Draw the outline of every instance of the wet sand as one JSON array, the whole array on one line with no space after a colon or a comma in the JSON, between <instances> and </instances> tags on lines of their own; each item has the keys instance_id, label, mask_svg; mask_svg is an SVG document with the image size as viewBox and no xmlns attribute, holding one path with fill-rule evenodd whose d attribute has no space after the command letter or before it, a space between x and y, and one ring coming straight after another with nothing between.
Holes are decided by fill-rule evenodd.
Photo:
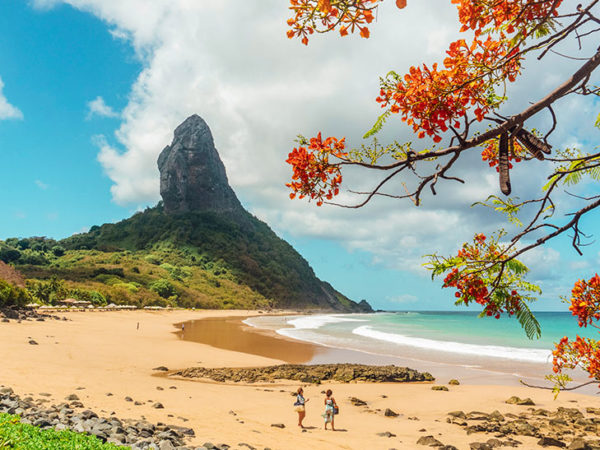
<instances>
[{"instance_id":1,"label":"wet sand","mask_svg":"<svg viewBox=\"0 0 600 450\"><path fill-rule=\"evenodd\" d=\"M276 359L290 363L308 363L314 360L317 355L325 353L327 349L313 344L284 338L269 330L262 330L247 325L242 322L246 317L217 317L174 324L177 330L176 334L180 339L212 346L221 349Z\"/></svg>"},{"instance_id":2,"label":"wet sand","mask_svg":"<svg viewBox=\"0 0 600 450\"><path fill-rule=\"evenodd\" d=\"M600 407L600 399L575 393L562 393L555 402L551 392L517 386L471 385L449 386L449 392L431 390L431 384L325 383L319 386L305 386L305 397L311 399L307 405L306 432L299 430L291 393L299 387L296 383L282 382L262 385L224 384L172 379L157 375L153 368L162 365L174 370L201 365L207 367L255 367L278 364L284 360L219 348L181 339L175 325L186 321L220 317L245 317L256 313L247 311L155 311L75 312L66 314L71 321L22 322L0 323L0 384L12 387L18 395L40 398L43 392L52 403L60 403L68 394L77 393L85 407L107 416L113 412L120 418L145 418L150 421L193 427L197 436L189 443L199 446L208 441L228 444L236 450L243 442L259 449L337 448L354 449L423 449L415 443L421 436L432 435L445 444L468 450L470 442L486 441L492 435L479 433L468 436L462 428L446 422L447 412L456 410L510 413L519 414L524 407L504 403L509 396L531 397L538 408L555 409L559 407ZM323 390L332 388L341 410L335 421L339 432L323 431ZM537 438L518 436L524 448L537 448ZM368 403L368 408L352 406L349 397L358 397ZM401 414L395 418L384 417L383 412L387 407ZM430 369L440 384L448 383L434 369ZM388 437L376 435L387 430L396 436ZM246 339L251 332L238 330L241 338ZM162 402L164 409L152 408L153 402ZM328 353L316 353L314 359L323 358ZM142 404L125 401L127 395ZM275 423L285 424L283 429L272 427ZM40 345L28 344L32 338ZM303 358L309 356L302 351L298 355ZM232 330L219 327L224 333Z\"/></svg>"}]
</instances>

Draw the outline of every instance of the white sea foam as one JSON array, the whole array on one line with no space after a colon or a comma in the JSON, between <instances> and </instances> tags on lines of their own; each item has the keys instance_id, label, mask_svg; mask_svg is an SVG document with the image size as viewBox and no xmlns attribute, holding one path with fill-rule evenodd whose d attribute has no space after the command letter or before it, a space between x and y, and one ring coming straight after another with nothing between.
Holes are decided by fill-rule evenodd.
<instances>
[{"instance_id":1,"label":"white sea foam","mask_svg":"<svg viewBox=\"0 0 600 450\"><path fill-rule=\"evenodd\" d=\"M253 318L248 318L244 320L241 322L247 325L256 328L261 328L251 320Z\"/></svg>"},{"instance_id":2,"label":"white sea foam","mask_svg":"<svg viewBox=\"0 0 600 450\"><path fill-rule=\"evenodd\" d=\"M344 317L337 315L310 315L308 316L302 316L293 318L287 321L287 324L294 326L295 329L299 330L318 329L328 324L347 322L366 322L369 320Z\"/></svg>"},{"instance_id":3,"label":"white sea foam","mask_svg":"<svg viewBox=\"0 0 600 450\"><path fill-rule=\"evenodd\" d=\"M397 334L379 331L365 325L352 330L353 334L378 340L416 348L452 353L474 355L483 357L500 358L522 361L547 363L551 355L550 351L543 349L521 348L487 345L470 344L457 342L436 340L424 338L413 337Z\"/></svg>"}]
</instances>

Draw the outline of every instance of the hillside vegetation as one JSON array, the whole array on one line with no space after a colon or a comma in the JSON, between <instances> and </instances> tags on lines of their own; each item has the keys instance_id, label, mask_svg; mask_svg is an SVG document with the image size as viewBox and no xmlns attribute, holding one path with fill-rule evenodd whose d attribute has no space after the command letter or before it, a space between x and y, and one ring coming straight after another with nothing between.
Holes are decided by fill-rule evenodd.
<instances>
[{"instance_id":1,"label":"hillside vegetation","mask_svg":"<svg viewBox=\"0 0 600 450\"><path fill-rule=\"evenodd\" d=\"M0 241L0 260L13 264L26 278L27 290L33 300L52 304L67 297L90 301L98 306L109 303L209 308L226 308L313 307L352 311L361 310L356 304L317 278L307 262L285 241L277 237L267 225L245 212L233 215L211 212L194 212L178 215L165 215L160 204L119 223L92 227L88 233L78 234L61 241L37 237Z\"/></svg>"}]
</instances>

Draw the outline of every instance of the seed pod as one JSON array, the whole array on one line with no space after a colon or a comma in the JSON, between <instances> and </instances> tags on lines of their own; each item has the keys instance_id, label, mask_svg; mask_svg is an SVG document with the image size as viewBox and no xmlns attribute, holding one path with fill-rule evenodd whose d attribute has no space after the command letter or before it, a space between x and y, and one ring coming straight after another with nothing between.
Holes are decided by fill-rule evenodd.
<instances>
[{"instance_id":1,"label":"seed pod","mask_svg":"<svg viewBox=\"0 0 600 450\"><path fill-rule=\"evenodd\" d=\"M520 129L517 133L516 136L520 143L534 156L540 160L544 160L544 156L543 153L550 154L551 150L550 146L542 141L538 138L532 133L524 129Z\"/></svg>"},{"instance_id":2,"label":"seed pod","mask_svg":"<svg viewBox=\"0 0 600 450\"><path fill-rule=\"evenodd\" d=\"M498 156L499 172L500 188L503 194L508 195L511 193L511 187L509 171L509 140L508 133L504 132L500 135L499 142L499 152Z\"/></svg>"}]
</instances>

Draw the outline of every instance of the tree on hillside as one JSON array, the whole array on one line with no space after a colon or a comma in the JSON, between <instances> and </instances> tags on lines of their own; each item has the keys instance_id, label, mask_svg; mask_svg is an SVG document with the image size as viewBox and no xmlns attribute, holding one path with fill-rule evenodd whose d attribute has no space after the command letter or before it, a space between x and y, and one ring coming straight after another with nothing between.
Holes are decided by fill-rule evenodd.
<instances>
[{"instance_id":1,"label":"tree on hillside","mask_svg":"<svg viewBox=\"0 0 600 450\"><path fill-rule=\"evenodd\" d=\"M458 10L458 27L465 37L450 43L441 63L415 65L405 74L391 72L381 78L379 95L374 99L382 107L382 113L364 138L374 136L396 115L422 140L406 143L394 142L384 147L376 141L359 149L348 148L344 138L315 136L309 139L301 137L287 160L293 169L290 198L313 199L318 206L331 201L340 191L344 167L355 166L379 175L379 181L368 192L354 192L361 197L357 204L340 206L360 208L376 197L410 200L418 207L427 189L433 194L449 183L465 183L456 173L458 162L475 151L498 173L498 183L503 196L491 195L483 204L505 214L507 221L520 227L511 237L501 230L489 237L479 233L453 256L432 255L428 264L434 277L444 276L443 287L455 289L456 304L480 304L483 316L515 315L530 338L540 334L539 325L527 304L541 290L524 279L529 269L517 258L559 236L571 233L572 248L580 255L589 238L580 228L581 218L600 207L600 195L576 196L566 193L566 187L584 180L600 181L600 148L553 148L553 133L560 125L553 106L568 96L599 96L600 88L592 84L592 77L600 64L600 48L594 48L592 54L565 54L563 48L572 41L580 49L590 45L596 46L600 23L598 0L589 0L582 4L557 0L450 0ZM315 34L337 31L342 37L354 33L368 39L378 6L385 0L290 0L289 38L299 38L305 46ZM561 56L573 72L561 84L516 114L504 116L499 113L508 99L506 86L519 80L525 59L531 67L551 53ZM578 337L573 342L565 337L554 351L554 379L560 388L569 380L563 369L581 366L594 381L600 381L600 341ZM597 326L600 319L600 280L597 275L588 281L579 280L573 289L570 309L578 318L580 326ZM510 171L516 163L531 165L537 172L546 171L547 181L542 187L540 196L521 200L511 197ZM565 218L555 215L560 201L559 194L572 196L573 202L562 201L561 208L571 208ZM544 130L532 130L526 122L537 116L544 119ZM404 190L400 192L385 190L399 177ZM406 7L406 0L395 0L399 9ZM599 117L594 124L600 128Z\"/></svg>"}]
</instances>

